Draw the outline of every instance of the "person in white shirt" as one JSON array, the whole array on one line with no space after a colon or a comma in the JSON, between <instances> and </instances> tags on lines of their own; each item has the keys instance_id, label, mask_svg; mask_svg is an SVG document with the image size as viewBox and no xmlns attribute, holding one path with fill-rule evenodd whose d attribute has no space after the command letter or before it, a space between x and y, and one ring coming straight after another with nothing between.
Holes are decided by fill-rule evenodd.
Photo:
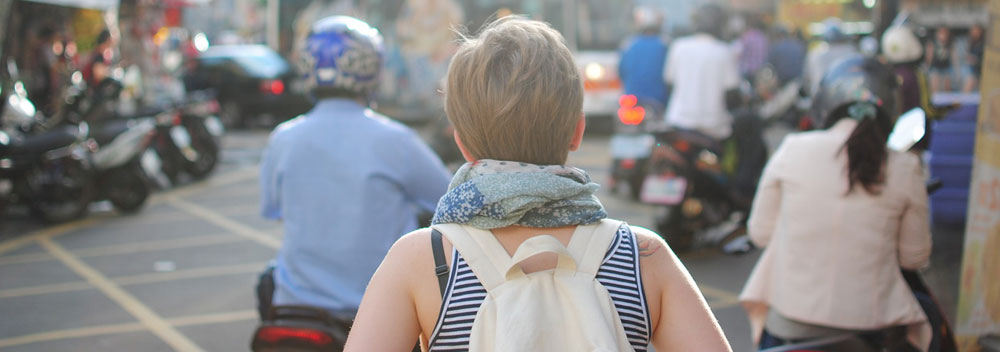
<instances>
[{"instance_id":1,"label":"person in white shirt","mask_svg":"<svg viewBox=\"0 0 1000 352\"><path fill-rule=\"evenodd\" d=\"M668 125L673 127L698 131L720 141L728 138L732 133L733 119L728 110L739 101L738 89L740 82L738 63L728 45L720 39L726 18L725 11L717 5L709 4L696 9L692 20L697 34L675 40L668 55L664 77L667 84L673 86L666 117Z\"/></svg>"}]
</instances>

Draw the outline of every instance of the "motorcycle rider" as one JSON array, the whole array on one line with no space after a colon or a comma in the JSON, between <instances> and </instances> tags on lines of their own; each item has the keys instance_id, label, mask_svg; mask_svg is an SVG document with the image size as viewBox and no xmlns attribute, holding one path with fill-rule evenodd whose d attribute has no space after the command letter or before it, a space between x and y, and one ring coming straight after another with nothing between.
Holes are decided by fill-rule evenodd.
<instances>
[{"instance_id":1,"label":"motorcycle rider","mask_svg":"<svg viewBox=\"0 0 1000 352\"><path fill-rule=\"evenodd\" d=\"M271 305L306 305L326 309L349 324L371 277L392 244L402 235L417 228L419 211L432 212L450 182L450 175L442 163L411 129L367 108L378 85L383 59L382 38L377 29L358 19L343 15L320 19L313 25L302 54L303 72L307 72L306 82L318 102L310 112L277 126L271 135L262 160L260 172L261 210L263 217L283 222L284 239L273 266L263 274L258 289L259 310L263 318Z\"/></svg>"},{"instance_id":2,"label":"motorcycle rider","mask_svg":"<svg viewBox=\"0 0 1000 352\"><path fill-rule=\"evenodd\" d=\"M913 147L917 150L925 150L929 148L931 129L931 120L943 117L947 109L938 108L931 103L930 97L932 93L927 75L920 68L924 55L924 51L919 39L907 25L901 24L887 29L883 35L881 44L882 52L887 62L892 65L896 74L900 79L900 111L905 112L918 107L922 108L926 113L924 138Z\"/></svg>"},{"instance_id":3,"label":"motorcycle rider","mask_svg":"<svg viewBox=\"0 0 1000 352\"><path fill-rule=\"evenodd\" d=\"M667 103L668 93L666 83L662 80L668 47L660 36L663 22L663 16L651 8L641 7L636 9L634 18L640 34L631 39L622 53L618 68L619 75L624 85L624 93L628 95L634 95L640 100L651 101L659 104L659 110L648 112L650 116L661 117Z\"/></svg>"},{"instance_id":4,"label":"motorcycle rider","mask_svg":"<svg viewBox=\"0 0 1000 352\"><path fill-rule=\"evenodd\" d=\"M755 116L744 114L735 119L730 112L744 103L744 94L740 92L741 77L737 59L727 44L721 40L728 16L721 6L709 3L696 8L692 18L695 34L675 41L668 55L664 78L672 90L667 111L667 124L674 128L698 131L723 144L728 144L722 165L736 165L728 170L735 175L734 197L742 203L749 203L761 166L766 158L766 149L760 137L762 133Z\"/></svg>"},{"instance_id":5,"label":"motorcycle rider","mask_svg":"<svg viewBox=\"0 0 1000 352\"><path fill-rule=\"evenodd\" d=\"M859 54L836 65L822 81L810 115L819 130L789 135L769 161L761 180L748 223L749 236L757 246L766 247L739 298L748 311L754 336L761 349L823 338L843 338L832 351L890 350L894 351L927 350L931 332L927 317L900 273L900 268L914 270L927 265L931 249L928 213L928 198L919 159L915 154L887 150L886 141L896 118L896 77L890 68L873 58L865 58Z\"/></svg>"},{"instance_id":6,"label":"motorcycle rider","mask_svg":"<svg viewBox=\"0 0 1000 352\"><path fill-rule=\"evenodd\" d=\"M844 33L841 20L837 18L830 18L824 21L825 28L822 36L823 42L817 45L807 53L803 79L803 86L805 94L809 97L815 97L820 86L820 82L831 67L836 64L842 59L859 53L858 49L850 39L850 37Z\"/></svg>"}]
</instances>

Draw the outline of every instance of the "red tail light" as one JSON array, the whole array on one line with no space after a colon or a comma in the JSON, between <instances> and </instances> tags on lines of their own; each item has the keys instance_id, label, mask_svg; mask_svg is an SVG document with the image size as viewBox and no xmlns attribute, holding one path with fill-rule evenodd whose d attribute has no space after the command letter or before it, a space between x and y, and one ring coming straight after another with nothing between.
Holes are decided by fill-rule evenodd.
<instances>
[{"instance_id":1,"label":"red tail light","mask_svg":"<svg viewBox=\"0 0 1000 352\"><path fill-rule=\"evenodd\" d=\"M275 326L263 327L258 330L256 338L261 341L272 343L276 343L283 340L290 339L309 342L310 344L320 346L330 344L334 340L328 335L318 330Z\"/></svg>"},{"instance_id":2,"label":"red tail light","mask_svg":"<svg viewBox=\"0 0 1000 352\"><path fill-rule=\"evenodd\" d=\"M261 91L275 95L279 95L283 93L285 89L284 83L280 80L266 80L261 83Z\"/></svg>"},{"instance_id":3,"label":"red tail light","mask_svg":"<svg viewBox=\"0 0 1000 352\"><path fill-rule=\"evenodd\" d=\"M645 111L643 107L637 106L637 98L633 95L622 95L619 100L620 108L618 111L618 116L621 122L627 125L637 125L641 123L645 116Z\"/></svg>"}]
</instances>

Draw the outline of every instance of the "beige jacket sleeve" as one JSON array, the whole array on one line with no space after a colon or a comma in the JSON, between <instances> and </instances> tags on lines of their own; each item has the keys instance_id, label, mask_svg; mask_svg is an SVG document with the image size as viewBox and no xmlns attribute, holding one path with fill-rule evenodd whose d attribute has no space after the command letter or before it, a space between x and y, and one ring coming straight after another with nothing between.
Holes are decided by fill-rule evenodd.
<instances>
[{"instance_id":1,"label":"beige jacket sleeve","mask_svg":"<svg viewBox=\"0 0 1000 352\"><path fill-rule=\"evenodd\" d=\"M782 201L781 176L789 137L782 143L766 165L761 177L748 219L748 234L753 243L759 247L766 247L770 241L775 230Z\"/></svg>"},{"instance_id":2,"label":"beige jacket sleeve","mask_svg":"<svg viewBox=\"0 0 1000 352\"><path fill-rule=\"evenodd\" d=\"M928 264L932 245L928 209L928 197L925 183L919 160L915 155L905 152L903 165L904 169L902 175L906 177L907 186L904 190L907 203L902 216L898 236L899 240L898 249L899 264L902 268L912 270L922 268Z\"/></svg>"}]
</instances>

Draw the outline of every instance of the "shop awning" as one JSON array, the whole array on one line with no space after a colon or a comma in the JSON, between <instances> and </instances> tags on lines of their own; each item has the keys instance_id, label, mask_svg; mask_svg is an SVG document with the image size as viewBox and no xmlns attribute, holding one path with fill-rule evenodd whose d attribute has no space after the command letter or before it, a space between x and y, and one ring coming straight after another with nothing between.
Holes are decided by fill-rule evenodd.
<instances>
[{"instance_id":1,"label":"shop awning","mask_svg":"<svg viewBox=\"0 0 1000 352\"><path fill-rule=\"evenodd\" d=\"M80 8L105 9L118 6L120 0L23 0L26 1L50 4L54 5Z\"/></svg>"}]
</instances>

